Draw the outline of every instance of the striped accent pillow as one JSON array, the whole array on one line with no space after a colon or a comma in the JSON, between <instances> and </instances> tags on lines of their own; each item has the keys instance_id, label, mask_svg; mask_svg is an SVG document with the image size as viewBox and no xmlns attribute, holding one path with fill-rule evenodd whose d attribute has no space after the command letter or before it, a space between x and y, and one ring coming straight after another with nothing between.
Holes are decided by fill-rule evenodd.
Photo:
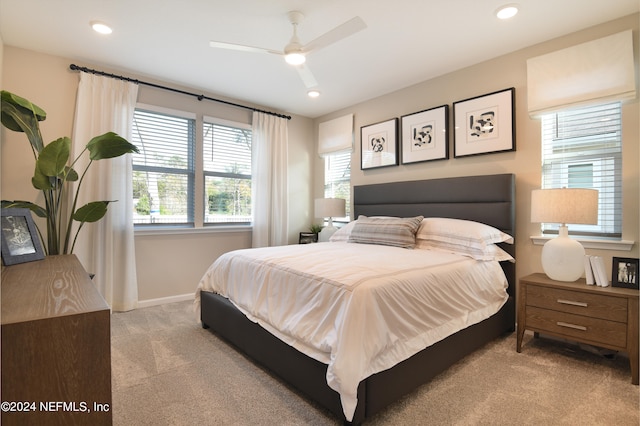
<instances>
[{"instance_id":1,"label":"striped accent pillow","mask_svg":"<svg viewBox=\"0 0 640 426\"><path fill-rule=\"evenodd\" d=\"M359 216L350 234L348 242L353 243L373 244L393 246L404 248L413 248L415 245L415 235L423 219L423 215L411 218L381 217L373 217Z\"/></svg>"}]
</instances>

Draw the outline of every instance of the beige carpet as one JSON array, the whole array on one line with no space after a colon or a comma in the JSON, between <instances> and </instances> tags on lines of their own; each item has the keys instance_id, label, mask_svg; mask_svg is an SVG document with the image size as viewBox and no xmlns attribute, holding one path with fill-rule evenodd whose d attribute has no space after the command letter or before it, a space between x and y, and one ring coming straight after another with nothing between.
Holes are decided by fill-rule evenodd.
<instances>
[{"instance_id":1,"label":"beige carpet","mask_svg":"<svg viewBox=\"0 0 640 426\"><path fill-rule=\"evenodd\" d=\"M189 301L112 314L113 425L334 425L342 423L312 404L265 371L256 366L211 332L200 328ZM591 348L526 335L522 354L515 353L515 333L496 341L464 359L432 381L396 403L366 423L370 425L617 425L639 425L640 387L631 385L628 359L620 354L608 359Z\"/></svg>"}]
</instances>

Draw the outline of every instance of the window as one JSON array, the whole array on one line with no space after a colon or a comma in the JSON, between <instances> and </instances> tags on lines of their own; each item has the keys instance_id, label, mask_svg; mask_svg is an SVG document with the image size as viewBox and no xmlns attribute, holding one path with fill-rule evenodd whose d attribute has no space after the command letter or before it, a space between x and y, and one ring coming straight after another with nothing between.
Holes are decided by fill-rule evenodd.
<instances>
[{"instance_id":1,"label":"window","mask_svg":"<svg viewBox=\"0 0 640 426\"><path fill-rule=\"evenodd\" d=\"M351 151L344 151L325 156L325 187L324 196L327 198L344 198L346 201L346 216L342 218L331 218L337 222L348 222L351 216L350 207L350 175Z\"/></svg>"},{"instance_id":2,"label":"window","mask_svg":"<svg viewBox=\"0 0 640 426\"><path fill-rule=\"evenodd\" d=\"M134 113L132 143L136 145L140 152L133 155L133 176L134 224L139 225L152 224L193 226L223 224L248 224L252 223L251 210L251 148L252 134L250 125L232 122L206 117L201 121L193 114L140 104ZM202 153L202 161L196 162L196 153ZM202 180L197 182L196 176L203 176Z\"/></svg>"},{"instance_id":3,"label":"window","mask_svg":"<svg viewBox=\"0 0 640 426\"><path fill-rule=\"evenodd\" d=\"M251 213L251 150L252 134L250 126L241 127L235 123L231 124L209 118L205 118L203 133L204 146L203 153L203 166L205 183L204 218L204 223L208 224L219 223L248 223L252 222Z\"/></svg>"},{"instance_id":4,"label":"window","mask_svg":"<svg viewBox=\"0 0 640 426\"><path fill-rule=\"evenodd\" d=\"M577 108L542 116L542 188L590 188L599 190L599 204L598 225L570 225L571 234L620 238L622 229L622 182L621 104L618 102L606 104ZM559 224L543 224L543 233L557 233Z\"/></svg>"},{"instance_id":5,"label":"window","mask_svg":"<svg viewBox=\"0 0 640 426\"><path fill-rule=\"evenodd\" d=\"M161 112L137 108L134 113L132 136L132 143L138 147L139 153L133 155L133 176L134 224L194 224L195 132L195 117L176 113Z\"/></svg>"}]
</instances>

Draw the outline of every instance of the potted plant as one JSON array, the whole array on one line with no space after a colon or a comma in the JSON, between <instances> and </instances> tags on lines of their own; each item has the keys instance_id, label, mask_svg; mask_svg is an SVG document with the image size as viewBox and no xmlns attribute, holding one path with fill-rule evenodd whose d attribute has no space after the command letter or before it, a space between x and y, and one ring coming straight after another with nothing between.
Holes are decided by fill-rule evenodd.
<instances>
[{"instance_id":1,"label":"potted plant","mask_svg":"<svg viewBox=\"0 0 640 426\"><path fill-rule=\"evenodd\" d=\"M315 240L317 243L317 238L318 234L322 231L323 227L322 225L316 224L312 224L309 229L311 233L315 234Z\"/></svg>"},{"instance_id":2,"label":"potted plant","mask_svg":"<svg viewBox=\"0 0 640 426\"><path fill-rule=\"evenodd\" d=\"M127 153L138 152L137 148L116 133L110 132L92 138L79 156L73 159L70 164L71 140L67 137L63 137L44 145L38 122L45 120L47 114L42 109L24 98L3 90L0 94L1 98L1 121L3 126L13 131L25 133L30 143L35 162L34 174L31 180L33 187L43 192L45 206L41 206L28 201L14 200L2 200L2 208L27 208L40 217L46 219L46 245L42 232L38 227L39 236L43 243L45 254L51 255L72 253L79 232L85 223L96 222L105 216L110 201L94 201L77 208L78 195L84 178L93 161L118 157ZM89 162L80 175L73 166L86 152L89 156ZM72 207L66 215L62 207L65 200L72 200ZM71 233L73 221L80 222L72 241ZM78 182L74 189L70 187L69 182Z\"/></svg>"}]
</instances>

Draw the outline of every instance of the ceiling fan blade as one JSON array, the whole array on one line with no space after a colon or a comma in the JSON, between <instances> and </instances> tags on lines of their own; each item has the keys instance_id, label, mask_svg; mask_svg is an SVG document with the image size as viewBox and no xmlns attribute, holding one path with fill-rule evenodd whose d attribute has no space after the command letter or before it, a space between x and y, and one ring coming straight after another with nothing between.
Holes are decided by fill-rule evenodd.
<instances>
[{"instance_id":1,"label":"ceiling fan blade","mask_svg":"<svg viewBox=\"0 0 640 426\"><path fill-rule=\"evenodd\" d=\"M339 41L356 33L366 28L367 26L365 22L359 17L355 17L320 36L303 46L303 51L307 52L307 53L313 50L317 50Z\"/></svg>"},{"instance_id":2,"label":"ceiling fan blade","mask_svg":"<svg viewBox=\"0 0 640 426\"><path fill-rule=\"evenodd\" d=\"M277 51L263 48L237 44L232 43L213 41L209 42L210 47L215 48L221 48L223 49L240 51L258 53L266 53L277 54L281 55L284 53Z\"/></svg>"},{"instance_id":3,"label":"ceiling fan blade","mask_svg":"<svg viewBox=\"0 0 640 426\"><path fill-rule=\"evenodd\" d=\"M299 75L305 86L309 89L318 86L318 82L317 81L309 69L303 64L296 67Z\"/></svg>"}]
</instances>

